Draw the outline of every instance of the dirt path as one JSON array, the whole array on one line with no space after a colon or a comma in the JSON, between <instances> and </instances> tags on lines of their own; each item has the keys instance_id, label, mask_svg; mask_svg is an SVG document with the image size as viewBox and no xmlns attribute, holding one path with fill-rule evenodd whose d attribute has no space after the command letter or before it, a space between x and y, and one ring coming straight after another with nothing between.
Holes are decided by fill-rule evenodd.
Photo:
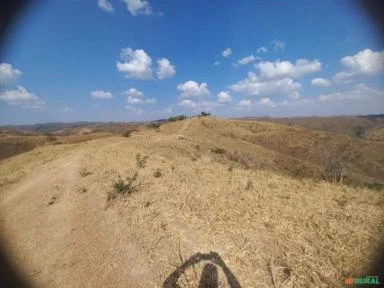
<instances>
[{"instance_id":1,"label":"dirt path","mask_svg":"<svg viewBox=\"0 0 384 288\"><path fill-rule=\"evenodd\" d=\"M23 267L28 278L32 280L36 287L75 287L107 287L127 287L128 284L136 281L141 274L127 268L126 261L121 255L130 255L137 258L136 248L133 243L122 243L112 219L106 220L104 208L105 199L99 199L105 195L92 194L82 190L79 172L85 151L81 150L71 155L54 161L44 168L36 171L21 183L13 186L1 194L0 209L2 211L1 224L8 246L8 250L13 257L17 266Z\"/></svg>"}]
</instances>

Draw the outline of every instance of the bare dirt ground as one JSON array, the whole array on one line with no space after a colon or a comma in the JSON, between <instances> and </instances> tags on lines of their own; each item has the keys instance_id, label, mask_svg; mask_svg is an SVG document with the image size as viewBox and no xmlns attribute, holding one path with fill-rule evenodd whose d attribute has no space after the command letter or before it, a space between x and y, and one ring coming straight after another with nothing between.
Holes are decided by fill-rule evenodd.
<instances>
[{"instance_id":1,"label":"bare dirt ground","mask_svg":"<svg viewBox=\"0 0 384 288\"><path fill-rule=\"evenodd\" d=\"M199 120L194 119L166 125L159 131L141 131L128 138L113 137L94 140L83 143L43 147L0 162L0 201L2 241L16 264L36 287L179 287L201 287L199 283L204 274L206 283L214 283L217 277L217 287L336 287L341 285L344 278L362 274L371 262L383 232L384 196L381 192L304 179L299 180L262 170L247 170L236 167L232 169L216 160L204 147L196 148L199 144L195 129ZM107 196L117 175L131 175L138 171L138 189L134 193L107 201ZM149 156L147 164L141 168L136 166L136 153ZM161 178L152 176L158 168L161 172ZM90 175L83 175L80 171L87 171Z\"/></svg>"}]
</instances>

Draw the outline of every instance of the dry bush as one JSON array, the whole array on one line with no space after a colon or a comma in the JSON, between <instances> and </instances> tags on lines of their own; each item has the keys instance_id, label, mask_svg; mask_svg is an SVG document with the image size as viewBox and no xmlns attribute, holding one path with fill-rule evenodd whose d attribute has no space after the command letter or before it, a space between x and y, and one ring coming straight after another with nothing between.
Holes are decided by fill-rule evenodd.
<instances>
[{"instance_id":1,"label":"dry bush","mask_svg":"<svg viewBox=\"0 0 384 288\"><path fill-rule=\"evenodd\" d=\"M81 177L85 177L91 174L93 174L85 168L82 168L79 173Z\"/></svg>"},{"instance_id":2,"label":"dry bush","mask_svg":"<svg viewBox=\"0 0 384 288\"><path fill-rule=\"evenodd\" d=\"M144 168L147 162L147 159L150 157L147 155L142 155L139 153L137 153L136 156L136 164L138 168Z\"/></svg>"},{"instance_id":3,"label":"dry bush","mask_svg":"<svg viewBox=\"0 0 384 288\"><path fill-rule=\"evenodd\" d=\"M123 132L122 135L124 137L130 137L133 131L134 130L127 130Z\"/></svg>"},{"instance_id":4,"label":"dry bush","mask_svg":"<svg viewBox=\"0 0 384 288\"><path fill-rule=\"evenodd\" d=\"M324 147L322 152L324 165L324 178L328 181L335 183L337 182L342 183L347 174L346 152L348 148L348 142L341 145L333 145L331 144Z\"/></svg>"},{"instance_id":5,"label":"dry bush","mask_svg":"<svg viewBox=\"0 0 384 288\"><path fill-rule=\"evenodd\" d=\"M216 154L223 154L227 151L225 149L221 148L212 148L211 151L212 152Z\"/></svg>"},{"instance_id":6,"label":"dry bush","mask_svg":"<svg viewBox=\"0 0 384 288\"><path fill-rule=\"evenodd\" d=\"M161 177L162 175L161 171L159 170L161 169L157 169L153 174L154 177L157 178Z\"/></svg>"}]
</instances>

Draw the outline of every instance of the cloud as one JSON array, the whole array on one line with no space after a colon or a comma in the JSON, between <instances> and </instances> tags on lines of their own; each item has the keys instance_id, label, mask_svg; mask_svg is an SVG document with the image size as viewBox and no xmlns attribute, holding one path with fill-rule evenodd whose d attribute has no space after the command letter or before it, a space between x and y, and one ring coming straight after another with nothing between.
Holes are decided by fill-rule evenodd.
<instances>
[{"instance_id":1,"label":"cloud","mask_svg":"<svg viewBox=\"0 0 384 288\"><path fill-rule=\"evenodd\" d=\"M337 73L333 77L333 79L340 82L349 80L355 76L360 75L372 75L384 70L384 50L380 51L373 51L370 49L366 49L361 51L354 55L348 56L343 57L340 62L347 70Z\"/></svg>"},{"instance_id":2,"label":"cloud","mask_svg":"<svg viewBox=\"0 0 384 288\"><path fill-rule=\"evenodd\" d=\"M114 12L114 9L111 3L106 0L98 0L98 4L99 8L100 8L104 11L109 12Z\"/></svg>"},{"instance_id":3,"label":"cloud","mask_svg":"<svg viewBox=\"0 0 384 288\"><path fill-rule=\"evenodd\" d=\"M21 86L17 86L15 90L7 90L0 92L0 101L3 101L11 105L19 106L28 109L36 109L40 108L45 105L45 103L41 98L37 96L32 93L28 92L25 88Z\"/></svg>"},{"instance_id":4,"label":"cloud","mask_svg":"<svg viewBox=\"0 0 384 288\"><path fill-rule=\"evenodd\" d=\"M261 47L257 49L257 53L260 55L261 54L265 54L269 52L267 48L264 46Z\"/></svg>"},{"instance_id":5,"label":"cloud","mask_svg":"<svg viewBox=\"0 0 384 288\"><path fill-rule=\"evenodd\" d=\"M130 48L125 48L121 50L121 54L120 56L123 62L117 62L116 66L119 72L125 73L127 77L132 78L141 79L143 80L152 79L152 68L151 70L152 61L151 57L142 49L134 50Z\"/></svg>"},{"instance_id":6,"label":"cloud","mask_svg":"<svg viewBox=\"0 0 384 288\"><path fill-rule=\"evenodd\" d=\"M226 48L226 49L221 52L223 53L221 53L223 57L228 58L232 53L232 52L231 48Z\"/></svg>"},{"instance_id":7,"label":"cloud","mask_svg":"<svg viewBox=\"0 0 384 288\"><path fill-rule=\"evenodd\" d=\"M126 95L133 97L142 97L144 96L143 92L140 92L142 91L135 89L137 88L130 88L130 89L124 92L122 92Z\"/></svg>"},{"instance_id":8,"label":"cloud","mask_svg":"<svg viewBox=\"0 0 384 288\"><path fill-rule=\"evenodd\" d=\"M132 14L130 15L136 16L140 14L148 15L152 14L152 9L148 1L146 0L123 0L125 3L129 12Z\"/></svg>"},{"instance_id":9,"label":"cloud","mask_svg":"<svg viewBox=\"0 0 384 288\"><path fill-rule=\"evenodd\" d=\"M376 114L382 113L382 107L384 107L384 90L377 90L363 84L359 84L349 90L343 91L337 91L333 93L324 94L314 99L302 99L298 101L290 102L279 107L279 113L295 115L353 115Z\"/></svg>"},{"instance_id":10,"label":"cloud","mask_svg":"<svg viewBox=\"0 0 384 288\"><path fill-rule=\"evenodd\" d=\"M273 49L275 53L284 51L285 49L285 43L281 41L277 40L273 40L272 43Z\"/></svg>"},{"instance_id":11,"label":"cloud","mask_svg":"<svg viewBox=\"0 0 384 288\"><path fill-rule=\"evenodd\" d=\"M66 113L70 113L73 112L74 109L72 107L66 106L62 108L62 112Z\"/></svg>"},{"instance_id":12,"label":"cloud","mask_svg":"<svg viewBox=\"0 0 384 288\"><path fill-rule=\"evenodd\" d=\"M162 113L166 114L170 114L173 113L173 108L171 107L166 107L168 108L164 108L162 111Z\"/></svg>"},{"instance_id":13,"label":"cloud","mask_svg":"<svg viewBox=\"0 0 384 288\"><path fill-rule=\"evenodd\" d=\"M250 96L273 95L283 95L288 96L292 98L299 98L299 92L301 88L301 84L292 79L287 77L282 79L265 80L258 77L253 72L249 72L247 78L236 83L230 86L231 90L235 92Z\"/></svg>"},{"instance_id":14,"label":"cloud","mask_svg":"<svg viewBox=\"0 0 384 288\"><path fill-rule=\"evenodd\" d=\"M154 98L147 99L143 98L138 98L130 96L128 96L127 101L127 103L135 105L138 104L151 104L156 103L156 99Z\"/></svg>"},{"instance_id":15,"label":"cloud","mask_svg":"<svg viewBox=\"0 0 384 288\"><path fill-rule=\"evenodd\" d=\"M380 97L384 97L384 95L383 91L379 91L366 86L364 84L360 84L355 87L355 89L347 91L331 93L329 94L324 94L319 96L318 99L321 102L330 102L348 100L366 99L367 100L370 98L374 97L378 98Z\"/></svg>"},{"instance_id":16,"label":"cloud","mask_svg":"<svg viewBox=\"0 0 384 288\"><path fill-rule=\"evenodd\" d=\"M242 99L244 100L240 100L237 105L238 108L247 108L247 109L251 108L252 104L250 100L248 99Z\"/></svg>"},{"instance_id":17,"label":"cloud","mask_svg":"<svg viewBox=\"0 0 384 288\"><path fill-rule=\"evenodd\" d=\"M196 108L197 104L196 102L189 99L183 99L185 100L182 100L179 102L179 106L187 108Z\"/></svg>"},{"instance_id":18,"label":"cloud","mask_svg":"<svg viewBox=\"0 0 384 288\"><path fill-rule=\"evenodd\" d=\"M1 63L0 66L0 86L1 84L3 85L11 83L17 80L22 74L22 73L20 70L13 68L11 64L5 63Z\"/></svg>"},{"instance_id":19,"label":"cloud","mask_svg":"<svg viewBox=\"0 0 384 288\"><path fill-rule=\"evenodd\" d=\"M258 102L259 105L264 106L274 107L276 106L274 102L269 98L261 98Z\"/></svg>"},{"instance_id":20,"label":"cloud","mask_svg":"<svg viewBox=\"0 0 384 288\"><path fill-rule=\"evenodd\" d=\"M304 98L293 100L273 101L273 98L269 98L270 101L263 97L258 102L253 102L249 99L242 100L241 105L236 105L235 109L238 110L252 109L252 115L267 115L276 117L303 116L312 116L316 115L320 116L343 115L355 115L378 114L383 113L382 108L384 105L384 90L380 90L369 87L363 84L359 84L351 89L343 91L336 91L332 93L325 94L312 98Z\"/></svg>"},{"instance_id":21,"label":"cloud","mask_svg":"<svg viewBox=\"0 0 384 288\"><path fill-rule=\"evenodd\" d=\"M311 82L311 85L316 86L318 86L327 87L331 85L331 82L329 80L322 78L313 78Z\"/></svg>"},{"instance_id":22,"label":"cloud","mask_svg":"<svg viewBox=\"0 0 384 288\"><path fill-rule=\"evenodd\" d=\"M232 100L230 94L227 92L221 91L221 92L217 94L218 102L221 103L230 103Z\"/></svg>"},{"instance_id":23,"label":"cloud","mask_svg":"<svg viewBox=\"0 0 384 288\"><path fill-rule=\"evenodd\" d=\"M203 101L187 99L183 99L177 104L181 107L191 109L195 112L198 112L203 110L206 111L212 111L213 109L214 108L218 106L220 104L210 101Z\"/></svg>"},{"instance_id":24,"label":"cloud","mask_svg":"<svg viewBox=\"0 0 384 288\"><path fill-rule=\"evenodd\" d=\"M222 63L219 61L215 61L214 64L214 66L218 66Z\"/></svg>"},{"instance_id":25,"label":"cloud","mask_svg":"<svg viewBox=\"0 0 384 288\"><path fill-rule=\"evenodd\" d=\"M215 102L205 100L210 94L207 83L202 82L200 84L194 81L188 81L178 85L177 88L181 93L179 97L180 101L179 101L178 105L182 107L192 109L196 112L202 110L211 111L215 107L220 105Z\"/></svg>"},{"instance_id":26,"label":"cloud","mask_svg":"<svg viewBox=\"0 0 384 288\"><path fill-rule=\"evenodd\" d=\"M256 60L255 56L254 55L251 55L247 56L243 58L242 59L237 61L237 63L241 65L245 65L250 63Z\"/></svg>"},{"instance_id":27,"label":"cloud","mask_svg":"<svg viewBox=\"0 0 384 288\"><path fill-rule=\"evenodd\" d=\"M351 56L347 56L341 59L341 64L350 70L357 73L368 74L372 74L380 71L384 69L384 50L380 52L376 52L369 49L366 49L356 54Z\"/></svg>"},{"instance_id":28,"label":"cloud","mask_svg":"<svg viewBox=\"0 0 384 288\"><path fill-rule=\"evenodd\" d=\"M200 98L211 95L210 94L207 84L203 82L200 84L194 81L188 81L179 85L178 84L177 89L182 92L180 95L180 99L193 98Z\"/></svg>"},{"instance_id":29,"label":"cloud","mask_svg":"<svg viewBox=\"0 0 384 288\"><path fill-rule=\"evenodd\" d=\"M349 72L338 72L331 78L336 82L352 82L352 77L356 74Z\"/></svg>"},{"instance_id":30,"label":"cloud","mask_svg":"<svg viewBox=\"0 0 384 288\"><path fill-rule=\"evenodd\" d=\"M160 58L162 59L157 60L158 66L157 75L158 79L163 79L172 78L175 74L176 73L175 68L170 62L169 60L165 58Z\"/></svg>"},{"instance_id":31,"label":"cloud","mask_svg":"<svg viewBox=\"0 0 384 288\"><path fill-rule=\"evenodd\" d=\"M94 90L96 91L92 91L90 94L92 98L103 99L111 99L113 98L113 94L111 92L99 90Z\"/></svg>"},{"instance_id":32,"label":"cloud","mask_svg":"<svg viewBox=\"0 0 384 288\"><path fill-rule=\"evenodd\" d=\"M130 88L130 89L124 92L123 93L123 94L128 96L127 99L127 103L130 104L134 105L141 104L151 104L156 103L156 99L154 98L145 98L143 92L135 88Z\"/></svg>"},{"instance_id":33,"label":"cloud","mask_svg":"<svg viewBox=\"0 0 384 288\"><path fill-rule=\"evenodd\" d=\"M266 62L260 62L254 66L259 69L261 77L269 79L271 78L275 78L290 77L297 78L306 74L312 73L321 70L321 63L318 59L313 60L301 59L297 59L295 65L288 61L282 61L278 60L274 62L264 61Z\"/></svg>"},{"instance_id":34,"label":"cloud","mask_svg":"<svg viewBox=\"0 0 384 288\"><path fill-rule=\"evenodd\" d=\"M129 105L127 105L126 104L125 109L138 115L140 115L145 111L139 108L133 107Z\"/></svg>"}]
</instances>

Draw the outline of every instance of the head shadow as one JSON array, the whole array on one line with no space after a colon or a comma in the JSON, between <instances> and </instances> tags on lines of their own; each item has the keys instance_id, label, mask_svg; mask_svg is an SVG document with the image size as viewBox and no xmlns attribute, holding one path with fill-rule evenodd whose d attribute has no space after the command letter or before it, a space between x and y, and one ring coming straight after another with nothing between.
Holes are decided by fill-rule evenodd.
<instances>
[{"instance_id":1,"label":"head shadow","mask_svg":"<svg viewBox=\"0 0 384 288\"><path fill-rule=\"evenodd\" d=\"M239 283L235 276L225 263L218 253L214 252L212 252L205 254L197 253L192 256L175 269L166 279L163 283L162 288L183 288L177 283L180 278L186 271L190 267L199 263L203 261L208 261L211 263L206 263L200 276L199 284L198 288L218 288L219 283L218 280L218 267L222 270L226 278L228 284L230 288L241 288Z\"/></svg>"}]
</instances>

